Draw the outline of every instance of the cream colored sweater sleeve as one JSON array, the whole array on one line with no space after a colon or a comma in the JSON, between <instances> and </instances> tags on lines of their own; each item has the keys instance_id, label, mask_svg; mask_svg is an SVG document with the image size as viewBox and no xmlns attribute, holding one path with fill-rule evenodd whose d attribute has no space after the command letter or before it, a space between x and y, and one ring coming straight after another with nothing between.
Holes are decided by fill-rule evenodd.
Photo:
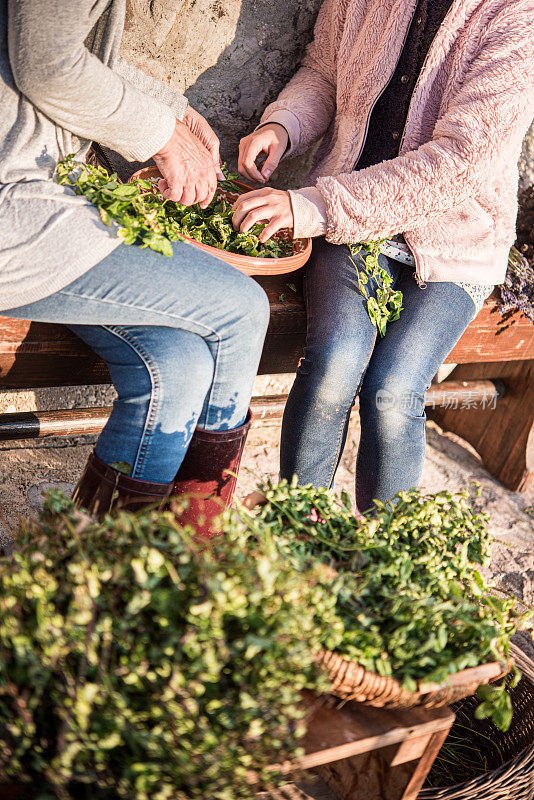
<instances>
[{"instance_id":1,"label":"cream colored sweater sleeve","mask_svg":"<svg viewBox=\"0 0 534 800\"><path fill-rule=\"evenodd\" d=\"M17 88L43 113L61 127L84 139L95 140L115 150L129 160L145 161L157 152L170 138L177 118L169 106L141 91L107 66L83 45L94 23L94 3L78 0L11 0L8 5L8 38L10 63ZM101 2L103 12L107 5Z\"/></svg>"}]
</instances>

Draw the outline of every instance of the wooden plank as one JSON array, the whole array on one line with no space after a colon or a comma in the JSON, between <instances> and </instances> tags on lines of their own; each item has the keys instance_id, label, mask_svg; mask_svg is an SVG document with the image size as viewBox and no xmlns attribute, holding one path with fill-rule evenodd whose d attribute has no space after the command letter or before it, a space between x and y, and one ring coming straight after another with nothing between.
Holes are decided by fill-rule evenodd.
<instances>
[{"instance_id":1,"label":"wooden plank","mask_svg":"<svg viewBox=\"0 0 534 800\"><path fill-rule=\"evenodd\" d=\"M82 342L64 326L15 320L0 316L0 389L19 389L111 383L106 365ZM271 306L271 319L258 374L273 374L294 371L304 351L306 324L306 317L302 293L302 276L299 272L258 280L266 290ZM496 300L491 297L446 360L449 363L472 363L534 359L534 325L522 315L514 314L504 319L497 310ZM290 289L288 283L296 288L296 292Z\"/></svg>"},{"instance_id":2,"label":"wooden plank","mask_svg":"<svg viewBox=\"0 0 534 800\"><path fill-rule=\"evenodd\" d=\"M496 297L492 296L487 300L478 316L473 321L451 353L445 360L446 363L472 363L534 359L534 324L527 318L518 312L502 317L498 309L498 303Z\"/></svg>"},{"instance_id":3,"label":"wooden plank","mask_svg":"<svg viewBox=\"0 0 534 800\"><path fill-rule=\"evenodd\" d=\"M433 734L437 731L449 731L455 716L448 708L428 709L421 707L410 709L390 709L376 708L362 703L350 702L338 706L318 702L310 692L304 692L304 700L311 710L303 743L306 754L294 762L285 762L277 767L286 775L298 769L309 769L353 756L368 753L380 748Z\"/></svg>"},{"instance_id":4,"label":"wooden plank","mask_svg":"<svg viewBox=\"0 0 534 800\"><path fill-rule=\"evenodd\" d=\"M341 707L316 709L308 723L304 745L307 753L298 763L309 763L342 800L415 800L417 794L416 787L421 785L437 753L436 745L445 739L454 720L454 714L447 708L429 710L418 707L411 709L380 709L357 703L348 703Z\"/></svg>"},{"instance_id":5,"label":"wooden plank","mask_svg":"<svg viewBox=\"0 0 534 800\"><path fill-rule=\"evenodd\" d=\"M441 731L436 731L430 738L424 753L418 761L409 783L405 790L402 800L416 800L428 774L436 758L448 735L449 730L443 730Z\"/></svg>"},{"instance_id":6,"label":"wooden plank","mask_svg":"<svg viewBox=\"0 0 534 800\"><path fill-rule=\"evenodd\" d=\"M305 342L305 333L287 333L283 334L268 334L265 343L258 371L258 375L269 374L294 373L304 352Z\"/></svg>"},{"instance_id":7,"label":"wooden plank","mask_svg":"<svg viewBox=\"0 0 534 800\"><path fill-rule=\"evenodd\" d=\"M95 353L68 329L64 326L23 321L0 317L0 389L21 389L60 386L91 385L111 382L107 367Z\"/></svg>"}]
</instances>

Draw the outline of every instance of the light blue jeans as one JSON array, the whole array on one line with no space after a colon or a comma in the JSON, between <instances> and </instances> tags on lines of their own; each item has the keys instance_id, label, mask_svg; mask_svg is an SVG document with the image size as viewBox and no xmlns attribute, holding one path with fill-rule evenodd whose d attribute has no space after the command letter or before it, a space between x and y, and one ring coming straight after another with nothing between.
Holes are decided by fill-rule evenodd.
<instances>
[{"instance_id":1,"label":"light blue jeans","mask_svg":"<svg viewBox=\"0 0 534 800\"><path fill-rule=\"evenodd\" d=\"M77 280L50 297L19 308L2 311L6 316L35 321L66 324L107 363L118 396L109 420L98 440L95 453L106 463L120 462L130 464L132 477L147 481L169 482L175 478L196 426L211 430L229 430L244 423L269 319L269 305L266 295L258 284L232 267L190 245L177 242L172 259L136 246L121 246Z\"/></svg>"},{"instance_id":2,"label":"light blue jeans","mask_svg":"<svg viewBox=\"0 0 534 800\"><path fill-rule=\"evenodd\" d=\"M400 490L417 486L421 475L425 456L425 393L438 369L475 315L475 303L463 288L451 282L434 282L421 289L414 278L412 269L383 255L379 256L380 263L393 279L395 288L403 292L403 309L398 320L387 325L385 338L380 339L369 318L364 298L358 289L355 266L350 261L348 247L329 244L322 239L314 242L314 250L306 270L305 289L308 328L305 356L300 363L284 414L281 443L281 476L289 479L296 473L300 483L328 487L332 485L344 448L351 410L358 395L361 426L361 435L356 466L356 501L361 512L371 507L373 499L388 501Z\"/></svg>"}]
</instances>

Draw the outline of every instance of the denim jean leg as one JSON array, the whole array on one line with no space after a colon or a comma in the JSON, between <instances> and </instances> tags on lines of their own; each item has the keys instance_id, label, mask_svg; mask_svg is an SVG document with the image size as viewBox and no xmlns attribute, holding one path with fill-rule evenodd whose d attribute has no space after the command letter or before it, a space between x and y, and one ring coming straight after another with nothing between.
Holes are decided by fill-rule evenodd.
<instances>
[{"instance_id":1,"label":"denim jean leg","mask_svg":"<svg viewBox=\"0 0 534 800\"><path fill-rule=\"evenodd\" d=\"M239 296L229 298L229 319L226 324L224 340L219 336L206 337L205 341L211 353L214 364L213 379L198 422L200 428L213 431L233 429L241 425L247 416L249 401L257 371L270 316L269 302L263 289L255 281L248 281L241 289Z\"/></svg>"},{"instance_id":2,"label":"denim jean leg","mask_svg":"<svg viewBox=\"0 0 534 800\"><path fill-rule=\"evenodd\" d=\"M361 436L356 467L356 496L358 508L363 511L371 507L373 499L384 501L391 500L399 490L406 490L418 485L424 464L426 440L425 431L425 393L438 369L457 342L472 319L475 311L473 300L461 287L449 282L428 283L424 289L420 289L409 270L405 269L396 286L403 292L403 308L399 320L388 324L385 338L377 341L361 386L360 397Z\"/></svg>"},{"instance_id":3,"label":"denim jean leg","mask_svg":"<svg viewBox=\"0 0 534 800\"><path fill-rule=\"evenodd\" d=\"M72 330L106 361L117 393L112 413L96 444L95 452L107 465L118 461L130 467L130 476L146 481L167 482L173 479L177 470L176 466L183 460L195 428L202 405L212 383L214 364L209 348L200 336L172 328L101 326L70 326ZM138 436L132 436L132 431L138 431Z\"/></svg>"},{"instance_id":4,"label":"denim jean leg","mask_svg":"<svg viewBox=\"0 0 534 800\"><path fill-rule=\"evenodd\" d=\"M308 326L305 353L298 368L296 378L287 402L283 420L281 442L281 477L289 479L296 474L301 484L312 483L317 486L329 487L332 483L344 446L349 415L374 346L376 331L368 316L365 299L358 286L356 270L347 247L334 245L320 240L314 243L314 251L307 268L305 290ZM396 278L396 267L384 259L383 266ZM356 256L355 261L361 268L361 260Z\"/></svg>"},{"instance_id":5,"label":"denim jean leg","mask_svg":"<svg viewBox=\"0 0 534 800\"><path fill-rule=\"evenodd\" d=\"M108 460L134 463L138 475L146 480L165 482L175 477L183 457L183 448L177 438L169 436L169 429L183 433L185 422L191 429L196 414L199 423L213 430L225 430L240 426L246 417L269 316L267 296L256 282L222 261L182 242L176 242L171 259L142 248L121 246L89 271L50 297L3 313L15 318L85 327L107 327L116 331L136 328L136 365L122 365L124 373L130 368L149 377L154 396L150 402L145 396L145 408L150 405L147 420L138 415L144 404L141 399L119 403L111 424L119 424L119 412L124 413L119 440L124 448L118 456L108 428L98 450L104 453L104 442ZM194 415L189 399L196 394ZM153 419L150 415L154 410L163 416ZM137 402L137 416L130 426L128 420L132 420ZM165 388L165 402L161 399L163 384Z\"/></svg>"}]
</instances>

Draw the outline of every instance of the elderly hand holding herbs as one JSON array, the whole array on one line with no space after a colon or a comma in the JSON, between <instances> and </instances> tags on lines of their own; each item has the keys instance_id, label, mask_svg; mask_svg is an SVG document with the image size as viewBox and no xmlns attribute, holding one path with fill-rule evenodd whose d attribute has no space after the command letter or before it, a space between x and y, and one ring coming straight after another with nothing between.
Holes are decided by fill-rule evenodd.
<instances>
[{"instance_id":1,"label":"elderly hand holding herbs","mask_svg":"<svg viewBox=\"0 0 534 800\"><path fill-rule=\"evenodd\" d=\"M219 140L205 119L196 111L188 107L181 122L177 119L171 138L153 157L163 177L159 184L159 188L163 197L189 207L197 202L204 209L209 205L215 194L218 177L223 177L220 171Z\"/></svg>"}]
</instances>

